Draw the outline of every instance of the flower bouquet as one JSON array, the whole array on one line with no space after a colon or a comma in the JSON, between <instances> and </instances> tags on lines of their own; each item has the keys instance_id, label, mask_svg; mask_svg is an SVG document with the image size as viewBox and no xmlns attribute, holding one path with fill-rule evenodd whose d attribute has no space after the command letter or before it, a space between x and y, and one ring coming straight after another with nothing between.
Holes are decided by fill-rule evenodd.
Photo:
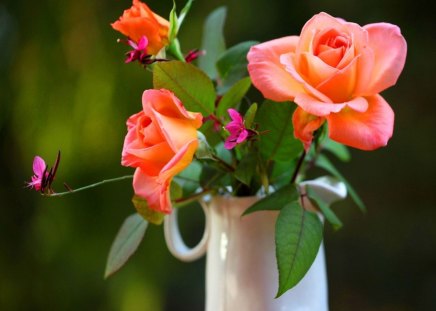
<instances>
[{"instance_id":1,"label":"flower bouquet","mask_svg":"<svg viewBox=\"0 0 436 311\"><path fill-rule=\"evenodd\" d=\"M167 20L153 12L144 2L133 0L133 5L111 26L126 37L118 40L130 49L126 54L125 63L138 63L153 79L153 86L143 92L142 101L138 98L138 112L127 119L127 131L121 156L121 164L135 169L134 174L107 180L76 189L64 184L68 191L56 193L52 186L60 160L60 152L53 167L49 169L42 158L35 157L33 165L34 175L28 185L48 197L68 195L106 183L133 178L133 202L136 212L125 220L111 248L105 273L107 277L123 266L139 245L149 223L159 225L177 209L191 207L193 202L207 202L214 198L255 197L240 214L241 219L261 212L274 213L274 236L278 273L277 298L297 285L304 277L317 257L322 241L324 220L338 230L343 225L330 206L331 201L316 190L316 184L305 181L308 172L316 167L331 175L323 179L326 185L345 185L350 196L362 211L366 208L357 193L330 161L331 156L347 162L350 156L346 146L364 150L372 150L385 146L393 133L394 111L379 93L395 84L404 66L407 47L399 28L389 23L378 23L362 26L322 13L313 16L303 27L300 34L263 42L248 41L226 48L223 32L227 9L219 7L206 18L201 48L185 53L177 37L193 2L189 0L179 12L174 4Z\"/></svg>"}]
</instances>

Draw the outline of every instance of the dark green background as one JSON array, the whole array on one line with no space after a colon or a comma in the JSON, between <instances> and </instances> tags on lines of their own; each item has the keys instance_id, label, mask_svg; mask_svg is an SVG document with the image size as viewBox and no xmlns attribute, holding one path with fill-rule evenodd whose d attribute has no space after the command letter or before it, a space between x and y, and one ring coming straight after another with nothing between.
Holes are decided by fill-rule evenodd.
<instances>
[{"instance_id":1,"label":"dark green background","mask_svg":"<svg viewBox=\"0 0 436 311\"><path fill-rule=\"evenodd\" d=\"M130 182L113 184L69 197L48 199L22 187L32 174L32 160L36 153L52 163L58 150L63 152L56 185L60 191L64 180L74 187L103 179L131 173L131 169L120 167L120 156L127 117L140 110L141 93L150 86L150 75L137 65L123 65L124 46L115 42L119 35L108 26L130 5L130 1L46 0L35 1L5 0L0 5L0 310L152 310L204 310L204 259L194 263L182 263L172 257L165 247L161 227L150 227L138 252L123 270L107 281L102 278L106 257L113 238L124 218L134 211L130 203L132 192ZM382 93L396 113L395 133L387 147L374 152L352 151L353 162L339 167L357 189L368 206L369 212L363 216L349 199L335 208L346 225L338 233L326 228L326 244L331 311L368 310L379 311L436 310L436 252L435 137L436 131L435 28L434 11L428 8L430 1L419 0L411 1L378 0L360 1L326 0L322 1L196 0L180 36L184 51L199 47L202 21L209 12L221 4L229 7L226 31L228 46L247 40L263 41L299 32L308 18L321 11L362 24L384 21L399 25L408 43L408 55L405 69L396 86ZM203 225L201 211L193 209L181 212L187 241L198 241ZM148 5L163 16L168 16L172 4L170 0L163 1L151 0Z\"/></svg>"}]
</instances>

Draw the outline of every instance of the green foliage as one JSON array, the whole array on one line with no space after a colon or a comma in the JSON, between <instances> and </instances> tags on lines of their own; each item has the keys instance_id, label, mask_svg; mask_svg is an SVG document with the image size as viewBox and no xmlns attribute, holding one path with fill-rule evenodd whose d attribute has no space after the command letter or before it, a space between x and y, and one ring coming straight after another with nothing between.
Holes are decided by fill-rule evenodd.
<instances>
[{"instance_id":1,"label":"green foliage","mask_svg":"<svg viewBox=\"0 0 436 311\"><path fill-rule=\"evenodd\" d=\"M347 147L344 145L336 142L328 138L327 137L323 145L323 149L324 149L330 152L334 155L340 160L344 162L348 162L351 160L351 156L349 151Z\"/></svg>"},{"instance_id":2,"label":"green foliage","mask_svg":"<svg viewBox=\"0 0 436 311\"><path fill-rule=\"evenodd\" d=\"M256 117L256 121L260 126L259 130L268 132L260 136L259 145L262 154L267 160L287 161L297 157L301 154L303 147L300 141L295 138L293 134L292 115L295 107L289 103L279 103L271 101L265 101L260 107Z\"/></svg>"},{"instance_id":3,"label":"green foliage","mask_svg":"<svg viewBox=\"0 0 436 311\"><path fill-rule=\"evenodd\" d=\"M257 211L266 210L279 210L288 204L294 202L298 202L299 198L299 193L297 187L293 184L288 184L270 195L267 196L260 200L244 211L243 216Z\"/></svg>"},{"instance_id":4,"label":"green foliage","mask_svg":"<svg viewBox=\"0 0 436 311\"><path fill-rule=\"evenodd\" d=\"M196 191L200 184L200 176L202 169L202 165L197 161L193 161L189 166L182 171L182 172L175 176L173 180L179 184L182 187L184 196L188 196Z\"/></svg>"},{"instance_id":5,"label":"green foliage","mask_svg":"<svg viewBox=\"0 0 436 311\"><path fill-rule=\"evenodd\" d=\"M224 36L223 31L227 13L227 9L224 7L219 7L210 14L207 18L203 27L202 48L207 53L203 57L199 58L199 67L212 79L217 79L217 71L215 65L219 57L226 49Z\"/></svg>"},{"instance_id":6,"label":"green foliage","mask_svg":"<svg viewBox=\"0 0 436 311\"><path fill-rule=\"evenodd\" d=\"M197 149L195 153L196 158L199 159L210 159L208 160L214 159L213 152L207 141L205 136L202 132L198 131L197 134L198 134L198 138L199 144Z\"/></svg>"},{"instance_id":7,"label":"green foliage","mask_svg":"<svg viewBox=\"0 0 436 311\"><path fill-rule=\"evenodd\" d=\"M309 269L314 261L318 252L322 239L323 226L317 215L302 208L298 202L292 202L284 206L281 210L276 223L275 241L276 243L276 256L279 273L279 286L277 296L278 297L296 285L302 279Z\"/></svg>"},{"instance_id":8,"label":"green foliage","mask_svg":"<svg viewBox=\"0 0 436 311\"><path fill-rule=\"evenodd\" d=\"M248 186L250 186L251 181L256 171L257 159L257 155L253 153L248 154L242 158L237 167L235 173L235 178L244 184Z\"/></svg>"},{"instance_id":9,"label":"green foliage","mask_svg":"<svg viewBox=\"0 0 436 311\"><path fill-rule=\"evenodd\" d=\"M251 85L251 78L247 77L240 80L233 85L229 90L229 91L224 94L219 103L216 113L217 117L224 118L228 118L227 110L230 108L236 108L248 91Z\"/></svg>"},{"instance_id":10,"label":"green foliage","mask_svg":"<svg viewBox=\"0 0 436 311\"><path fill-rule=\"evenodd\" d=\"M247 67L248 63L247 58L247 54L250 48L254 45L258 43L257 41L246 41L238 44L230 48L221 55L217 61L216 65L219 75L220 79L219 84L219 93L223 93L231 87L234 83L248 75Z\"/></svg>"},{"instance_id":11,"label":"green foliage","mask_svg":"<svg viewBox=\"0 0 436 311\"><path fill-rule=\"evenodd\" d=\"M111 247L107 261L105 272L105 278L109 277L121 268L135 252L143 238L148 225L147 221L145 221L141 215L135 213L126 218L118 232L116 237Z\"/></svg>"},{"instance_id":12,"label":"green foliage","mask_svg":"<svg viewBox=\"0 0 436 311\"><path fill-rule=\"evenodd\" d=\"M341 221L327 203L326 203L317 195L315 191L312 190L310 186L307 186L307 194L310 199L312 204L320 209L323 214L327 220L333 227L336 230L340 229L343 225Z\"/></svg>"},{"instance_id":13,"label":"green foliage","mask_svg":"<svg viewBox=\"0 0 436 311\"><path fill-rule=\"evenodd\" d=\"M317 159L316 163L316 167L317 166L329 172L344 183L346 185L348 192L353 200L360 209L362 212L366 212L366 208L365 205L357 193L351 185L345 178L334 166L327 157L321 154Z\"/></svg>"},{"instance_id":14,"label":"green foliage","mask_svg":"<svg viewBox=\"0 0 436 311\"><path fill-rule=\"evenodd\" d=\"M181 101L187 110L201 113L206 116L213 113L216 94L212 81L200 70L196 67L194 65L178 61L172 61L168 62L162 62L155 65L153 69L153 80L154 88L157 89L165 88L173 92Z\"/></svg>"},{"instance_id":15,"label":"green foliage","mask_svg":"<svg viewBox=\"0 0 436 311\"><path fill-rule=\"evenodd\" d=\"M252 127L257 111L258 107L257 103L253 103L246 112L244 117L245 123L245 127L249 129Z\"/></svg>"},{"instance_id":16,"label":"green foliage","mask_svg":"<svg viewBox=\"0 0 436 311\"><path fill-rule=\"evenodd\" d=\"M147 201L141 197L135 195L132 199L132 202L138 213L139 214L146 220L151 223L158 225L162 224L162 223L164 219L164 214L156 211L149 208Z\"/></svg>"}]
</instances>

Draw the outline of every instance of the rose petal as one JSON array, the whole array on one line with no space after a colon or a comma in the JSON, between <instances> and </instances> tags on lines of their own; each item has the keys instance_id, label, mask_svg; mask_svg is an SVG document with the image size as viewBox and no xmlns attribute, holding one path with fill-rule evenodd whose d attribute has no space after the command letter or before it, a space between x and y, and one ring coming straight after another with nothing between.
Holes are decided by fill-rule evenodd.
<instances>
[{"instance_id":1,"label":"rose petal","mask_svg":"<svg viewBox=\"0 0 436 311\"><path fill-rule=\"evenodd\" d=\"M193 139L181 148L167 164L163 168L159 175L159 181L162 182L169 180L188 166L192 161L195 152L198 146L198 139Z\"/></svg>"},{"instance_id":2,"label":"rose petal","mask_svg":"<svg viewBox=\"0 0 436 311\"><path fill-rule=\"evenodd\" d=\"M169 183L167 182L163 183L159 182L157 176L149 176L139 168L137 168L134 175L133 182L133 186L135 194L145 199L146 199L149 208L159 212L162 212L167 214L171 213L172 209L170 198L169 187Z\"/></svg>"},{"instance_id":3,"label":"rose petal","mask_svg":"<svg viewBox=\"0 0 436 311\"><path fill-rule=\"evenodd\" d=\"M256 88L260 90L264 97L278 102L292 100L296 94L303 91L302 87L285 69L280 60L280 55L295 51L299 36L289 36L253 46L248 53L247 57L248 61L248 70L253 83Z\"/></svg>"},{"instance_id":4,"label":"rose petal","mask_svg":"<svg viewBox=\"0 0 436 311\"><path fill-rule=\"evenodd\" d=\"M320 116L325 116L333 112L338 112L345 107L345 103L330 103L321 101L314 97L310 95L303 93L299 93L295 98L295 103L304 110L308 113L313 115Z\"/></svg>"},{"instance_id":5,"label":"rose petal","mask_svg":"<svg viewBox=\"0 0 436 311\"><path fill-rule=\"evenodd\" d=\"M373 69L362 77L359 87L356 91L363 95L372 95L378 93L395 84L400 74L404 67L407 51L407 44L398 26L386 23L377 23L364 26L364 28L368 33L368 49L372 50L373 55L368 56L368 58L373 57L373 65L363 61L361 66L365 66ZM360 74L364 74L363 70Z\"/></svg>"},{"instance_id":6,"label":"rose petal","mask_svg":"<svg viewBox=\"0 0 436 311\"><path fill-rule=\"evenodd\" d=\"M306 112L302 108L298 107L297 108L294 113L292 118L294 130L294 136L302 142L306 151L310 150L310 146L313 139L313 133L325 122L325 118L312 115Z\"/></svg>"},{"instance_id":7,"label":"rose petal","mask_svg":"<svg viewBox=\"0 0 436 311\"><path fill-rule=\"evenodd\" d=\"M280 60L283 65L288 73L298 82L303 86L303 90L299 93L307 93L315 97L324 102L332 102L332 100L312 86L311 83L304 78L302 76L295 66L294 62L295 54L293 53L289 53L281 55ZM298 94L297 92L294 96Z\"/></svg>"},{"instance_id":8,"label":"rose petal","mask_svg":"<svg viewBox=\"0 0 436 311\"><path fill-rule=\"evenodd\" d=\"M133 148L130 146L126 146L123 148L121 165L125 166L134 167L142 167L143 171L149 175L156 176L171 159L175 154L173 150L170 147L167 142L163 142L146 148Z\"/></svg>"},{"instance_id":9,"label":"rose petal","mask_svg":"<svg viewBox=\"0 0 436 311\"><path fill-rule=\"evenodd\" d=\"M328 79L316 86L316 89L330 98L333 102L338 103L347 101L352 95L355 88L356 80L357 63L358 57L356 57L344 68L338 71Z\"/></svg>"},{"instance_id":10,"label":"rose petal","mask_svg":"<svg viewBox=\"0 0 436 311\"><path fill-rule=\"evenodd\" d=\"M344 109L339 113L331 114L326 117L329 125L329 136L331 139L349 146L364 150L373 150L386 145L388 141L391 137L393 132L394 118L394 113L388 103L379 95L367 97L368 105L368 109L363 113L350 109Z\"/></svg>"}]
</instances>

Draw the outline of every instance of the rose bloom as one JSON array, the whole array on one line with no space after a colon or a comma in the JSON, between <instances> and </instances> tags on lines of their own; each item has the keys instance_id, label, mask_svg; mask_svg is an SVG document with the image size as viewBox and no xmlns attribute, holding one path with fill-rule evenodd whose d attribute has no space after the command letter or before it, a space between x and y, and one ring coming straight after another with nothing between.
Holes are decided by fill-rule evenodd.
<instances>
[{"instance_id":1,"label":"rose bloom","mask_svg":"<svg viewBox=\"0 0 436 311\"><path fill-rule=\"evenodd\" d=\"M372 150L386 145L393 132L394 114L390 106L378 93L395 84L404 66L407 49L406 42L397 26L386 23L378 23L361 26L331 16L325 13L320 13L308 21L303 28L300 36L290 36L266 42L252 47L248 54L248 69L254 85L259 89L266 98L276 101L294 101L298 106L293 116L294 135L301 140L307 150L310 146L314 132L327 120L330 138L346 145L365 150Z\"/></svg>"},{"instance_id":2,"label":"rose bloom","mask_svg":"<svg viewBox=\"0 0 436 311\"><path fill-rule=\"evenodd\" d=\"M198 146L197 130L202 124L202 114L187 111L177 97L171 92L167 90L152 90L144 91L142 99L143 110L129 118L127 122L128 132L125 138L122 154L122 165L136 168L133 181L133 186L135 194L145 199L151 209L165 213L171 213L171 202L169 193L170 185L173 177L189 165Z\"/></svg>"},{"instance_id":3,"label":"rose bloom","mask_svg":"<svg viewBox=\"0 0 436 311\"><path fill-rule=\"evenodd\" d=\"M156 14L144 3L143 3L138 0L133 0L133 4L131 8L124 11L123 15L119 19L119 20L111 24L112 27L137 43L144 36L148 39L147 54L156 55L162 48L168 44L169 22L160 16Z\"/></svg>"}]
</instances>

